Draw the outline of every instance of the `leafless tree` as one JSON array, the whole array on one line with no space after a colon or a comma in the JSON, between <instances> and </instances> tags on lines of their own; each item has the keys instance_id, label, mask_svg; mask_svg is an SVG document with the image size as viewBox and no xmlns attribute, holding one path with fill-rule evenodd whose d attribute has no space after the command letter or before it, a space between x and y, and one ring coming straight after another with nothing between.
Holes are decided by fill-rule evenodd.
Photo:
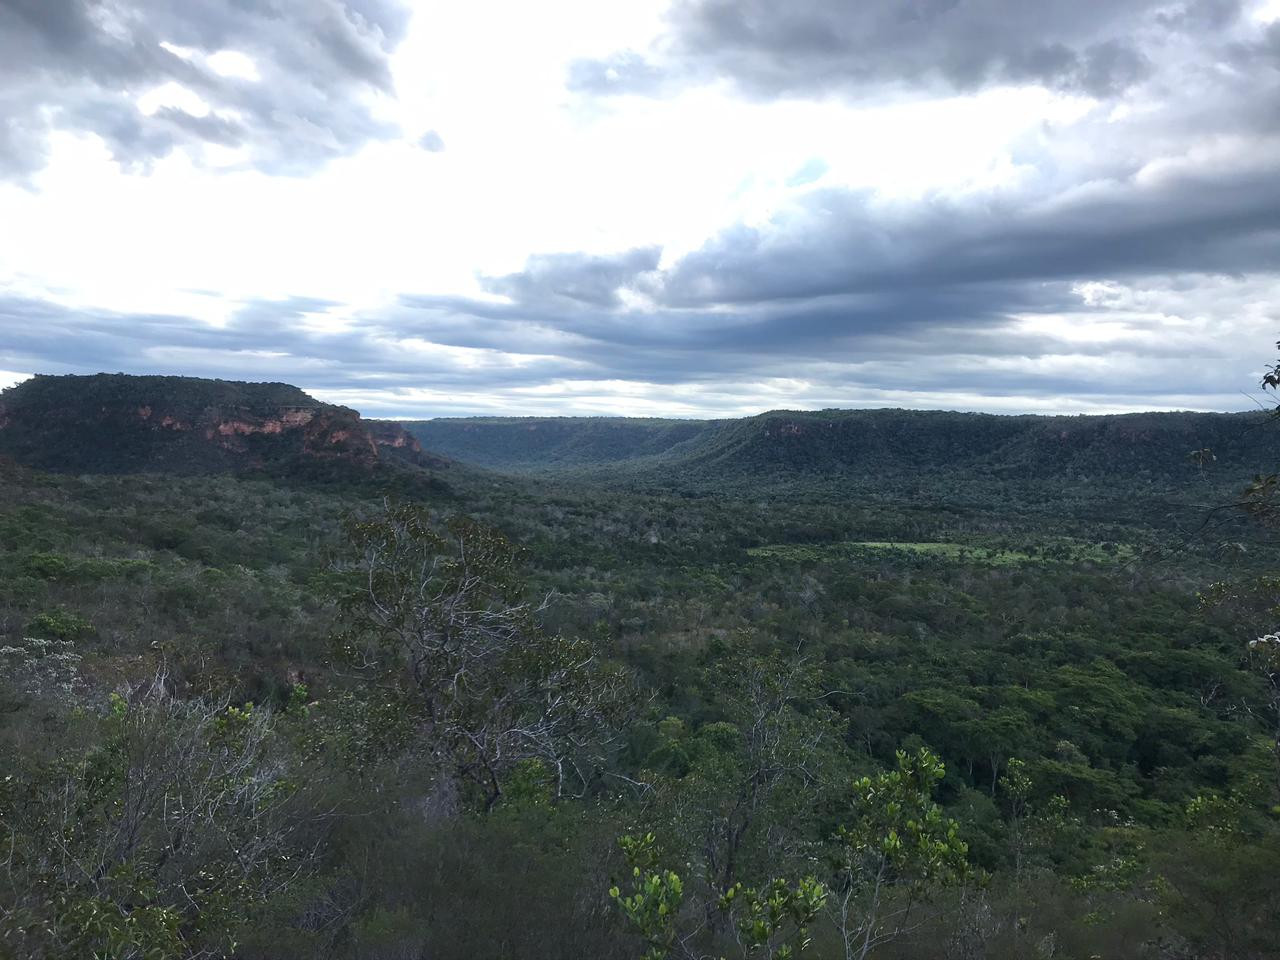
<instances>
[{"instance_id":1,"label":"leafless tree","mask_svg":"<svg viewBox=\"0 0 1280 960\"><path fill-rule=\"evenodd\" d=\"M16 783L5 815L3 873L10 887L0 909L0 926L28 941L31 956L72 956L94 944L106 941L120 958L149 955L157 943L185 958L213 956L227 947L222 936L244 921L246 912L288 885L310 866L321 836L319 811L308 807L296 775L273 733L274 721L269 711L234 706L227 700L179 700L170 693L167 676L162 672L127 696L114 695L94 745Z\"/></svg>"}]
</instances>

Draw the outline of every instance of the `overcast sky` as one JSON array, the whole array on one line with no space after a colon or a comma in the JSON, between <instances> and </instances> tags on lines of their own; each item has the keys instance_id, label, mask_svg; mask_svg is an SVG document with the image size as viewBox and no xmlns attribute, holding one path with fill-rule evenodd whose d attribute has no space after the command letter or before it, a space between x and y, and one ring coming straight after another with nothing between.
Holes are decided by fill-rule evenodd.
<instances>
[{"instance_id":1,"label":"overcast sky","mask_svg":"<svg viewBox=\"0 0 1280 960\"><path fill-rule=\"evenodd\" d=\"M1104 412L1139 409L1246 409L1280 332L1280 0L507 0L0 0L0 386L39 373L118 371L284 381L375 416L506 414L742 415L773 408L900 406L1016 412Z\"/></svg>"}]
</instances>

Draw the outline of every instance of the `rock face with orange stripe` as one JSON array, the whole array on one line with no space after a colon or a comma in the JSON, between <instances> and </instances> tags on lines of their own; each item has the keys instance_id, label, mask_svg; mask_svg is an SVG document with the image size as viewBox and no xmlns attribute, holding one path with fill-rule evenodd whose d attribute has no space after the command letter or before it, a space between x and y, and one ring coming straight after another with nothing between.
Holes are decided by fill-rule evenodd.
<instances>
[{"instance_id":1,"label":"rock face with orange stripe","mask_svg":"<svg viewBox=\"0 0 1280 960\"><path fill-rule=\"evenodd\" d=\"M367 469L386 459L438 467L445 461L425 455L417 441L396 424L364 421L354 409L319 402L296 387L280 383L256 383L189 378L102 374L90 376L37 376L0 394L0 452L35 468L59 471L120 473L141 472L205 473L284 468L299 464L344 464Z\"/></svg>"}]
</instances>

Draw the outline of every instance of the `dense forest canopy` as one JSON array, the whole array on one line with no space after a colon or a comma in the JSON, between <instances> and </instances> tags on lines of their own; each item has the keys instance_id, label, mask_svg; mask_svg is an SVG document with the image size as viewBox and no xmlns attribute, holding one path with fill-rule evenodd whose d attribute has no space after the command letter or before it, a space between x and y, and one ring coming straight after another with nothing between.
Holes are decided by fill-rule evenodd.
<instances>
[{"instance_id":1,"label":"dense forest canopy","mask_svg":"<svg viewBox=\"0 0 1280 960\"><path fill-rule=\"evenodd\" d=\"M0 399L0 764L0 955L25 958L553 958L606 957L1269 958L1280 940L1274 869L1280 852L1280 663L1275 492L1280 430L1267 415L1147 414L1053 418L891 411L778 412L737 421L469 420L407 423L421 450L394 430L281 385L116 377L34 379Z\"/></svg>"}]
</instances>

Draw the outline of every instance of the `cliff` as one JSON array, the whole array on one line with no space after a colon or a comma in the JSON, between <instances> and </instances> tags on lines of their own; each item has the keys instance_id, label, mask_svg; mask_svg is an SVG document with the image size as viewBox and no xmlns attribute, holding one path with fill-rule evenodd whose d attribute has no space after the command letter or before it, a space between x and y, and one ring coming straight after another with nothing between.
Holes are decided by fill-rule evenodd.
<instances>
[{"instance_id":1,"label":"cliff","mask_svg":"<svg viewBox=\"0 0 1280 960\"><path fill-rule=\"evenodd\" d=\"M275 471L331 465L368 471L384 460L442 467L446 461L424 454L417 440L396 425L364 421L354 409L322 403L292 385L171 377L100 374L89 376L37 376L0 394L0 452L16 461L43 470L94 473L167 472L185 473Z\"/></svg>"}]
</instances>

